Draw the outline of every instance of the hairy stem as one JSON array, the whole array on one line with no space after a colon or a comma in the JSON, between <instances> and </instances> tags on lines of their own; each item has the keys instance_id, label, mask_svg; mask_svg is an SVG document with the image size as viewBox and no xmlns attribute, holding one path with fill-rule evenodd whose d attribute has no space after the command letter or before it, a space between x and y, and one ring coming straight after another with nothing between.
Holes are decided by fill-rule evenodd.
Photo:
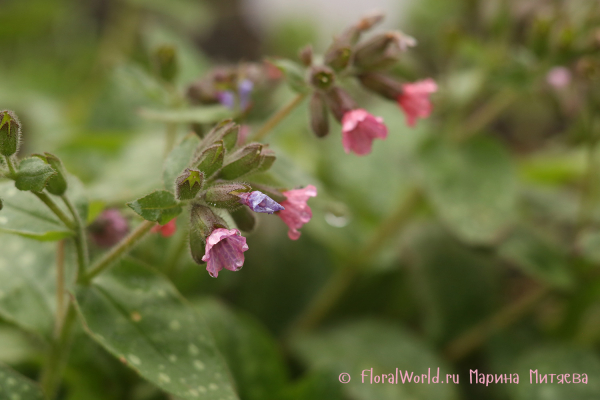
<instances>
[{"instance_id":1,"label":"hairy stem","mask_svg":"<svg viewBox=\"0 0 600 400\"><path fill-rule=\"evenodd\" d=\"M63 223L66 226L70 229L75 229L75 225L69 218L47 194L43 192L31 192L41 200Z\"/></svg>"},{"instance_id":2,"label":"hairy stem","mask_svg":"<svg viewBox=\"0 0 600 400\"><path fill-rule=\"evenodd\" d=\"M119 243L115 246L91 267L88 273L84 275L81 275L79 281L83 283L89 282L96 276L108 268L116 261L140 241L150 230L155 224L155 222L148 221L144 221L133 231Z\"/></svg>"},{"instance_id":3,"label":"hairy stem","mask_svg":"<svg viewBox=\"0 0 600 400\"><path fill-rule=\"evenodd\" d=\"M297 319L290 330L309 330L317 326L331 311L357 277L364 264L385 245L387 239L394 235L404 227L412 212L421 199L421 192L414 187L403 199L394 213L381 224L369 242L343 267L336 271L305 310Z\"/></svg>"},{"instance_id":4,"label":"hairy stem","mask_svg":"<svg viewBox=\"0 0 600 400\"><path fill-rule=\"evenodd\" d=\"M307 94L298 94L292 101L282 108L275 113L261 128L254 136L253 140L258 141L262 139L273 129L287 116L303 101Z\"/></svg>"},{"instance_id":5,"label":"hairy stem","mask_svg":"<svg viewBox=\"0 0 600 400\"><path fill-rule=\"evenodd\" d=\"M75 241L78 264L78 276L85 274L89 261L88 257L87 240L85 233L85 227L77 211L71 201L66 195L62 195L61 198L69 210L73 218L76 231Z\"/></svg>"},{"instance_id":6,"label":"hairy stem","mask_svg":"<svg viewBox=\"0 0 600 400\"><path fill-rule=\"evenodd\" d=\"M69 347L73 325L76 319L76 315L75 308L71 300L68 304L64 317L60 319L60 326L57 327L54 339L50 346L46 362L42 370L41 380L41 386L47 400L51 400L55 398L58 390L63 370L68 358L69 352Z\"/></svg>"},{"instance_id":7,"label":"hairy stem","mask_svg":"<svg viewBox=\"0 0 600 400\"><path fill-rule=\"evenodd\" d=\"M10 156L5 156L6 163L9 170L10 176L8 176L12 178L16 175L16 169L14 164Z\"/></svg>"},{"instance_id":8,"label":"hairy stem","mask_svg":"<svg viewBox=\"0 0 600 400\"><path fill-rule=\"evenodd\" d=\"M56 314L54 335L58 338L64 319L64 314L65 286L65 270L64 266L65 240L60 240L57 245L56 270L56 293L57 309Z\"/></svg>"}]
</instances>

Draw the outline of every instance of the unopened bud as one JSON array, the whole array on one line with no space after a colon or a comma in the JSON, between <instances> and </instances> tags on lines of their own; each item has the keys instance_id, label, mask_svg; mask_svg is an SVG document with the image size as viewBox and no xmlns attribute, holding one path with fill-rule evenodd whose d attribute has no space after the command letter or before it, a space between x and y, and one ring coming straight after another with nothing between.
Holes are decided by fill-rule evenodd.
<instances>
[{"instance_id":1,"label":"unopened bud","mask_svg":"<svg viewBox=\"0 0 600 400\"><path fill-rule=\"evenodd\" d=\"M19 120L14 112L9 110L0 111L0 154L8 157L16 153L19 147L21 135L21 125Z\"/></svg>"},{"instance_id":2,"label":"unopened bud","mask_svg":"<svg viewBox=\"0 0 600 400\"><path fill-rule=\"evenodd\" d=\"M334 71L327 67L323 66L319 66L317 67L312 67L310 71L310 81L314 87L319 89L326 90L330 88L335 80L335 75Z\"/></svg>"},{"instance_id":3,"label":"unopened bud","mask_svg":"<svg viewBox=\"0 0 600 400\"><path fill-rule=\"evenodd\" d=\"M257 224L257 220L256 216L249 208L245 207L241 207L233 211L230 211L230 215L231 215L238 228L242 231L247 232L251 232L256 228Z\"/></svg>"},{"instance_id":4,"label":"unopened bud","mask_svg":"<svg viewBox=\"0 0 600 400\"><path fill-rule=\"evenodd\" d=\"M326 136L329 132L329 115L327 110L327 106L322 94L318 92L314 92L309 103L310 124L313 131L318 137L322 137Z\"/></svg>"},{"instance_id":5,"label":"unopened bud","mask_svg":"<svg viewBox=\"0 0 600 400\"><path fill-rule=\"evenodd\" d=\"M204 200L211 206L219 208L235 209L240 206L239 198L239 194L252 191L252 187L246 184L233 182L229 183L219 183L207 189L204 195Z\"/></svg>"},{"instance_id":6,"label":"unopened bud","mask_svg":"<svg viewBox=\"0 0 600 400\"><path fill-rule=\"evenodd\" d=\"M403 91L401 83L384 74L373 72L369 72L358 75L358 77L361 83L365 88L382 96L388 99L396 101Z\"/></svg>"},{"instance_id":7,"label":"unopened bud","mask_svg":"<svg viewBox=\"0 0 600 400\"><path fill-rule=\"evenodd\" d=\"M212 81L207 79L204 79L193 83L188 87L187 91L186 96L192 104L214 104L219 102L217 95L218 91L216 90Z\"/></svg>"},{"instance_id":8,"label":"unopened bud","mask_svg":"<svg viewBox=\"0 0 600 400\"><path fill-rule=\"evenodd\" d=\"M358 106L352 97L344 90L338 87L334 87L327 92L326 93L326 101L331 111L337 120L341 122L342 118L347 112L358 108Z\"/></svg>"},{"instance_id":9,"label":"unopened bud","mask_svg":"<svg viewBox=\"0 0 600 400\"><path fill-rule=\"evenodd\" d=\"M356 50L354 60L354 64L361 69L371 69L384 68L398 61L402 53L406 51L408 47L412 47L416 45L416 39L397 31L393 31L378 35L367 41L359 45Z\"/></svg>"},{"instance_id":10,"label":"unopened bud","mask_svg":"<svg viewBox=\"0 0 600 400\"><path fill-rule=\"evenodd\" d=\"M209 178L218 170L222 167L223 163L225 150L224 148L223 141L217 141L216 143L209 147L205 149L198 155L196 157L192 164L195 168L202 172L203 172L205 178Z\"/></svg>"},{"instance_id":11,"label":"unopened bud","mask_svg":"<svg viewBox=\"0 0 600 400\"><path fill-rule=\"evenodd\" d=\"M338 71L345 69L348 65L350 61L352 54L352 47L351 42L342 38L337 38L325 53L324 60L325 64L331 67L333 70Z\"/></svg>"},{"instance_id":12,"label":"unopened bud","mask_svg":"<svg viewBox=\"0 0 600 400\"><path fill-rule=\"evenodd\" d=\"M189 200L194 198L201 189L203 184L204 178L204 174L198 170L186 168L182 174L176 179L175 188L176 196L178 200Z\"/></svg>"},{"instance_id":13,"label":"unopened bud","mask_svg":"<svg viewBox=\"0 0 600 400\"><path fill-rule=\"evenodd\" d=\"M191 208L190 217L190 228L189 233L190 249L192 257L197 264L204 264L202 258L205 253L206 238L210 235L213 230L219 228L228 228L224 220L216 215L214 213L210 208L199 204L193 204Z\"/></svg>"},{"instance_id":14,"label":"unopened bud","mask_svg":"<svg viewBox=\"0 0 600 400\"><path fill-rule=\"evenodd\" d=\"M281 191L277 189L267 185L259 184L255 183L251 183L252 189L253 190L259 191L267 195L276 202L281 203L288 199L285 195L283 195Z\"/></svg>"},{"instance_id":15,"label":"unopened bud","mask_svg":"<svg viewBox=\"0 0 600 400\"><path fill-rule=\"evenodd\" d=\"M272 166L276 159L276 156L274 151L268 148L264 147L263 148L261 152L261 161L259 167L254 171L255 173L268 171Z\"/></svg>"},{"instance_id":16,"label":"unopened bud","mask_svg":"<svg viewBox=\"0 0 600 400\"><path fill-rule=\"evenodd\" d=\"M45 156L44 160L53 168L56 173L49 179L46 188L51 194L59 196L63 195L66 191L68 186L67 179L66 180L67 175L61 160L57 157L47 152L43 155Z\"/></svg>"},{"instance_id":17,"label":"unopened bud","mask_svg":"<svg viewBox=\"0 0 600 400\"><path fill-rule=\"evenodd\" d=\"M308 67L312 65L313 59L313 50L311 45L306 46L300 50L299 55L300 61L301 59L302 64Z\"/></svg>"},{"instance_id":18,"label":"unopened bud","mask_svg":"<svg viewBox=\"0 0 600 400\"><path fill-rule=\"evenodd\" d=\"M380 23L384 19L384 15L381 11L376 11L364 16L356 25L357 29L362 32L366 31L370 29L375 25Z\"/></svg>"},{"instance_id":19,"label":"unopened bud","mask_svg":"<svg viewBox=\"0 0 600 400\"><path fill-rule=\"evenodd\" d=\"M235 179L243 175L256 171L259 167L262 161L262 153L263 145L258 143L252 143L237 151L225 160L225 164L218 175L223 179L230 180Z\"/></svg>"},{"instance_id":20,"label":"unopened bud","mask_svg":"<svg viewBox=\"0 0 600 400\"><path fill-rule=\"evenodd\" d=\"M223 141L224 148L228 151L232 150L236 145L239 132L239 126L231 120L227 119L220 122L207 134L205 141L207 143L214 143L218 141Z\"/></svg>"},{"instance_id":21,"label":"unopened bud","mask_svg":"<svg viewBox=\"0 0 600 400\"><path fill-rule=\"evenodd\" d=\"M174 47L169 45L163 45L156 50L154 54L154 60L158 74L163 80L167 82L172 83L177 75L178 71L178 68L176 55L176 51Z\"/></svg>"}]
</instances>

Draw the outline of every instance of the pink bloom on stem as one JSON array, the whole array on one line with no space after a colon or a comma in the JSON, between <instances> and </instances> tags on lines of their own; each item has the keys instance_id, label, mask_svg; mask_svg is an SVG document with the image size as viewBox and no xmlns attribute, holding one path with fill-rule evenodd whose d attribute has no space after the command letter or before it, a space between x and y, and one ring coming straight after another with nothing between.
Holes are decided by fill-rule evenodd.
<instances>
[{"instance_id":1,"label":"pink bloom on stem","mask_svg":"<svg viewBox=\"0 0 600 400\"><path fill-rule=\"evenodd\" d=\"M387 128L383 123L383 119L379 117L375 117L363 109L355 109L344 113L342 120L342 143L346 153L352 151L358 155L365 155L371 152L372 145L372 141L377 138L382 139L386 139L388 132Z\"/></svg>"},{"instance_id":2,"label":"pink bloom on stem","mask_svg":"<svg viewBox=\"0 0 600 400\"><path fill-rule=\"evenodd\" d=\"M547 73L546 78L547 83L556 89L561 89L567 87L570 83L572 78L572 74L568 68L562 66L558 66L553 68Z\"/></svg>"},{"instance_id":3,"label":"pink bloom on stem","mask_svg":"<svg viewBox=\"0 0 600 400\"><path fill-rule=\"evenodd\" d=\"M173 219L164 225L158 225L154 226L151 230L152 233L159 233L159 231L164 238L172 236L176 231L176 219Z\"/></svg>"},{"instance_id":4,"label":"pink bloom on stem","mask_svg":"<svg viewBox=\"0 0 600 400\"><path fill-rule=\"evenodd\" d=\"M119 210L115 209L105 209L91 225L89 229L93 242L100 247L108 248L120 242L129 232L129 227L128 223Z\"/></svg>"},{"instance_id":5,"label":"pink bloom on stem","mask_svg":"<svg viewBox=\"0 0 600 400\"><path fill-rule=\"evenodd\" d=\"M218 272L224 268L233 271L237 271L242 268L244 261L244 257L243 253L249 249L246 243L246 238L241 235L239 230L235 229L230 230L222 228L216 228L206 240L205 254L201 260L207 262L207 270L211 277L217 278Z\"/></svg>"},{"instance_id":6,"label":"pink bloom on stem","mask_svg":"<svg viewBox=\"0 0 600 400\"><path fill-rule=\"evenodd\" d=\"M438 87L436 83L433 79L429 78L424 80L412 83L403 84L403 92L398 98L398 103L405 113L407 120L407 125L411 127L415 125L417 118L427 118L431 113L433 108L429 98L430 94L437 92Z\"/></svg>"},{"instance_id":7,"label":"pink bloom on stem","mask_svg":"<svg viewBox=\"0 0 600 400\"><path fill-rule=\"evenodd\" d=\"M296 189L284 192L283 193L287 199L280 203L285 209L276 213L289 228L288 235L291 240L297 240L301 234L298 230L305 224L309 222L312 217L312 212L310 208L307 204L308 198L317 196L317 190L315 186L310 185L302 189Z\"/></svg>"}]
</instances>

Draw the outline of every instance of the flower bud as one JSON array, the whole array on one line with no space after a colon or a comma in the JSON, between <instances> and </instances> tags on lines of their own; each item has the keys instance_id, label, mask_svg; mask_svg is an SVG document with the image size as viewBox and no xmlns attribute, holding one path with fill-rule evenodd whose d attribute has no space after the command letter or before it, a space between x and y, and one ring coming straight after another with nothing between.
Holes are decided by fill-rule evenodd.
<instances>
[{"instance_id":1,"label":"flower bud","mask_svg":"<svg viewBox=\"0 0 600 400\"><path fill-rule=\"evenodd\" d=\"M358 46L355 52L354 63L359 69L371 69L384 68L394 63L399 59L401 54L406 51L408 47L412 47L416 45L416 39L397 31L391 31L376 36L371 39L366 41Z\"/></svg>"},{"instance_id":2,"label":"flower bud","mask_svg":"<svg viewBox=\"0 0 600 400\"><path fill-rule=\"evenodd\" d=\"M324 57L324 61L326 65L330 66L333 70L338 71L345 69L348 65L350 61L352 54L352 46L349 40L343 37L337 38L326 52Z\"/></svg>"},{"instance_id":3,"label":"flower bud","mask_svg":"<svg viewBox=\"0 0 600 400\"><path fill-rule=\"evenodd\" d=\"M308 45L301 49L299 53L299 57L301 61L304 65L308 67L312 65L313 57L313 50L311 45Z\"/></svg>"},{"instance_id":4,"label":"flower bud","mask_svg":"<svg viewBox=\"0 0 600 400\"><path fill-rule=\"evenodd\" d=\"M209 178L218 170L222 167L223 163L225 150L224 148L223 141L218 141L211 146L204 150L198 155L197 155L192 164L195 168L202 172L203 172L205 178Z\"/></svg>"},{"instance_id":5,"label":"flower bud","mask_svg":"<svg viewBox=\"0 0 600 400\"><path fill-rule=\"evenodd\" d=\"M156 69L158 74L163 80L172 84L178 72L178 68L176 55L176 51L174 47L169 45L163 45L158 48L155 52L153 56Z\"/></svg>"},{"instance_id":6,"label":"flower bud","mask_svg":"<svg viewBox=\"0 0 600 400\"><path fill-rule=\"evenodd\" d=\"M186 96L192 104L214 104L219 102L217 97L218 91L216 90L212 81L207 79L204 79L193 83L188 87L187 91Z\"/></svg>"},{"instance_id":7,"label":"flower bud","mask_svg":"<svg viewBox=\"0 0 600 400\"><path fill-rule=\"evenodd\" d=\"M252 143L247 145L234 153L224 161L226 165L220 171L219 176L224 179L229 180L235 179L243 175L256 171L263 160L262 150L264 145L257 143Z\"/></svg>"},{"instance_id":8,"label":"flower bud","mask_svg":"<svg viewBox=\"0 0 600 400\"><path fill-rule=\"evenodd\" d=\"M192 257L197 264L205 264L202 259L205 254L206 239L214 229L221 228L228 228L224 220L216 215L214 213L210 208L199 204L193 204L191 208L190 217L190 229L189 233L190 249Z\"/></svg>"},{"instance_id":9,"label":"flower bud","mask_svg":"<svg viewBox=\"0 0 600 400\"><path fill-rule=\"evenodd\" d=\"M312 95L309 106L310 120L310 124L313 131L318 137L322 137L326 136L329 132L329 117L325 100L320 92L316 92Z\"/></svg>"},{"instance_id":10,"label":"flower bud","mask_svg":"<svg viewBox=\"0 0 600 400\"><path fill-rule=\"evenodd\" d=\"M116 209L105 209L88 228L92 241L98 246L104 248L108 248L120 242L129 233L129 224L120 211Z\"/></svg>"},{"instance_id":11,"label":"flower bud","mask_svg":"<svg viewBox=\"0 0 600 400\"><path fill-rule=\"evenodd\" d=\"M263 147L262 151L261 152L261 161L259 167L254 171L255 173L268 171L272 166L276 159L275 152L269 148Z\"/></svg>"},{"instance_id":12,"label":"flower bud","mask_svg":"<svg viewBox=\"0 0 600 400\"><path fill-rule=\"evenodd\" d=\"M205 141L207 143L214 143L221 140L226 150L229 151L233 149L236 145L239 132L239 126L231 120L227 119L220 122L207 134Z\"/></svg>"},{"instance_id":13,"label":"flower bud","mask_svg":"<svg viewBox=\"0 0 600 400\"><path fill-rule=\"evenodd\" d=\"M239 229L245 232L252 232L256 228L257 224L257 219L255 215L249 208L245 207L241 207L233 211L230 211L230 214Z\"/></svg>"},{"instance_id":14,"label":"flower bud","mask_svg":"<svg viewBox=\"0 0 600 400\"><path fill-rule=\"evenodd\" d=\"M384 18L384 13L377 11L364 16L356 25L357 29L362 32L366 31L370 29L375 25L380 23Z\"/></svg>"},{"instance_id":15,"label":"flower bud","mask_svg":"<svg viewBox=\"0 0 600 400\"><path fill-rule=\"evenodd\" d=\"M392 78L384 74L375 72L369 72L358 75L361 84L365 87L365 88L382 96L388 99L396 101L398 97L402 94L402 84L396 81Z\"/></svg>"},{"instance_id":16,"label":"flower bud","mask_svg":"<svg viewBox=\"0 0 600 400\"><path fill-rule=\"evenodd\" d=\"M21 135L21 125L19 120L14 112L9 110L0 111L0 154L8 157L16 153L19 147Z\"/></svg>"},{"instance_id":17,"label":"flower bud","mask_svg":"<svg viewBox=\"0 0 600 400\"><path fill-rule=\"evenodd\" d=\"M239 198L239 194L252 191L252 187L246 184L234 182L219 183L207 189L204 195L204 200L211 206L219 208L235 209L240 206Z\"/></svg>"},{"instance_id":18,"label":"flower bud","mask_svg":"<svg viewBox=\"0 0 600 400\"><path fill-rule=\"evenodd\" d=\"M66 178L67 174L61 161L58 157L46 152L43 159L47 163L53 168L56 173L49 179L46 188L50 194L59 196L63 195L66 191L68 186Z\"/></svg>"},{"instance_id":19,"label":"flower bud","mask_svg":"<svg viewBox=\"0 0 600 400\"><path fill-rule=\"evenodd\" d=\"M330 68L323 66L316 67L312 67L310 71L310 81L313 86L319 89L325 90L329 89L335 80L335 73Z\"/></svg>"},{"instance_id":20,"label":"flower bud","mask_svg":"<svg viewBox=\"0 0 600 400\"><path fill-rule=\"evenodd\" d=\"M358 106L352 97L344 90L338 87L334 87L327 92L326 93L326 101L329 108L337 120L341 122L342 118L347 112L352 110L358 108Z\"/></svg>"},{"instance_id":21,"label":"flower bud","mask_svg":"<svg viewBox=\"0 0 600 400\"><path fill-rule=\"evenodd\" d=\"M204 174L198 170L186 168L182 174L176 179L175 187L176 197L179 200L189 200L195 197L197 193L201 190L203 184L204 178Z\"/></svg>"}]
</instances>

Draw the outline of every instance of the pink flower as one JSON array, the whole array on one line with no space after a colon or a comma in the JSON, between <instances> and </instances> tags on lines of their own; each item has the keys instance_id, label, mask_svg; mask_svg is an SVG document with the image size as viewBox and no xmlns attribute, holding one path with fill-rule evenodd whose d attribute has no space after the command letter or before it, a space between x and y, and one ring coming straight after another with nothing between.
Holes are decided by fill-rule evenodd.
<instances>
[{"instance_id":1,"label":"pink flower","mask_svg":"<svg viewBox=\"0 0 600 400\"><path fill-rule=\"evenodd\" d=\"M129 226L127 220L122 215L120 211L116 209L105 209L90 226L89 230L94 243L100 247L107 248L111 247L121 241L126 236L129 231Z\"/></svg>"},{"instance_id":2,"label":"pink flower","mask_svg":"<svg viewBox=\"0 0 600 400\"><path fill-rule=\"evenodd\" d=\"M151 230L152 233L156 233L160 232L163 237L169 237L173 235L176 231L176 219L173 219L164 225L158 225L154 226Z\"/></svg>"},{"instance_id":3,"label":"pink flower","mask_svg":"<svg viewBox=\"0 0 600 400\"><path fill-rule=\"evenodd\" d=\"M553 68L547 73L546 78L547 83L556 89L561 89L567 87L570 83L572 78L572 74L568 68L562 66L558 66Z\"/></svg>"},{"instance_id":4,"label":"pink flower","mask_svg":"<svg viewBox=\"0 0 600 400\"><path fill-rule=\"evenodd\" d=\"M289 228L288 235L291 240L297 240L301 234L298 230L305 224L309 222L312 217L312 212L310 208L307 204L308 199L317 195L316 187L310 185L302 189L296 189L284 192L282 193L288 198L281 203L281 204L285 209L277 213L277 214Z\"/></svg>"},{"instance_id":5,"label":"pink flower","mask_svg":"<svg viewBox=\"0 0 600 400\"><path fill-rule=\"evenodd\" d=\"M375 117L363 109L355 109L344 113L342 120L342 144L347 154L352 151L358 155L365 155L371 152L372 145L372 141L377 138L382 139L386 139L388 132L387 128L383 123L383 119L379 117Z\"/></svg>"},{"instance_id":6,"label":"pink flower","mask_svg":"<svg viewBox=\"0 0 600 400\"><path fill-rule=\"evenodd\" d=\"M429 95L437 91L437 85L433 79L429 78L429 79L403 85L403 92L398 98L398 103L405 113L407 120L407 125L411 127L415 125L417 118L427 118L431 113L432 109L432 105L429 99Z\"/></svg>"},{"instance_id":7,"label":"pink flower","mask_svg":"<svg viewBox=\"0 0 600 400\"><path fill-rule=\"evenodd\" d=\"M205 254L202 258L202 261L208 262L207 269L211 277L217 278L218 272L224 268L233 271L237 271L242 268L244 261L244 257L243 253L249 249L246 243L246 238L241 235L239 230L235 229L230 230L222 228L216 228L206 240Z\"/></svg>"}]
</instances>

